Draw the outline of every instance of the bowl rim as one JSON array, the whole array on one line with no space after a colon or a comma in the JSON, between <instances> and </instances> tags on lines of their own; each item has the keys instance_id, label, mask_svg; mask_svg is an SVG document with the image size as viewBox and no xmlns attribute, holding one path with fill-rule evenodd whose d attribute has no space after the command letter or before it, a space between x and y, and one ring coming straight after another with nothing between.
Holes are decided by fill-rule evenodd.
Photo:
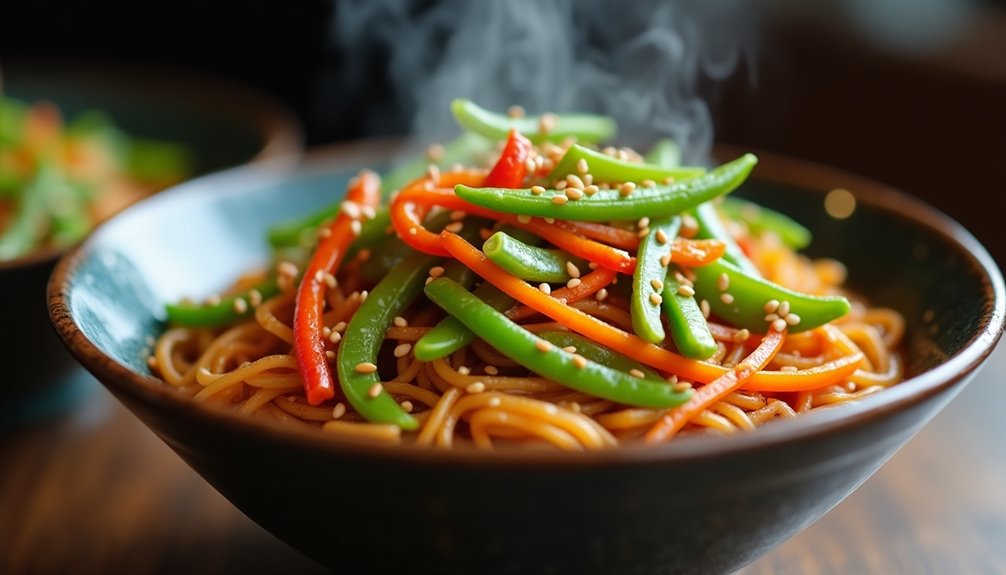
<instances>
[{"instance_id":1,"label":"bowl rim","mask_svg":"<svg viewBox=\"0 0 1006 575\"><path fill-rule=\"evenodd\" d=\"M200 419L202 423L225 426L260 441L283 442L295 448L310 449L332 456L350 456L446 467L467 467L559 469L677 463L743 453L815 438L856 426L873 419L890 416L948 390L967 380L992 352L1003 333L1006 320L1006 292L1002 274L985 248L959 223L920 200L884 184L828 166L773 153L755 151L761 160L752 180L793 185L820 193L837 188L854 189L857 202L873 205L919 224L957 250L968 265L982 273L984 309L978 328L961 350L938 366L855 403L789 420L781 420L754 432L734 435L728 438L701 436L684 438L656 446L633 444L601 451L561 452L530 450L500 450L489 452L472 449L441 450L408 444L386 445L334 436L241 415L221 405L192 401L155 377L138 374L103 353L79 329L68 309L69 285L79 264L86 258L94 240L90 237L60 258L48 284L48 302L51 321L66 346L77 359L111 391L171 412L172 416ZM367 140L340 144L312 150L297 169L262 166L237 168L192 180L122 211L112 219L127 217L136 207L209 188L229 187L238 194L241 186L261 181L294 179L340 166L359 167L368 159L389 158L389 149L400 149L401 140ZM718 145L715 156L739 156L741 148Z\"/></svg>"},{"instance_id":2,"label":"bowl rim","mask_svg":"<svg viewBox=\"0 0 1006 575\"><path fill-rule=\"evenodd\" d=\"M171 99L199 104L200 107L211 107L251 128L259 144L256 153L234 167L267 163L294 163L303 155L303 130L296 116L277 99L257 88L197 71L159 65L147 66L85 62L70 64L64 61L16 61L4 62L4 78L8 84L16 84L22 78L28 81L46 81L51 78L59 78L60 82L71 83L73 79L94 83L105 83L115 86L142 86L146 89L169 93ZM49 247L32 251L20 257L0 261L0 273L13 269L38 265L50 265L70 249ZM173 186L153 193L157 194L177 186Z\"/></svg>"}]
</instances>

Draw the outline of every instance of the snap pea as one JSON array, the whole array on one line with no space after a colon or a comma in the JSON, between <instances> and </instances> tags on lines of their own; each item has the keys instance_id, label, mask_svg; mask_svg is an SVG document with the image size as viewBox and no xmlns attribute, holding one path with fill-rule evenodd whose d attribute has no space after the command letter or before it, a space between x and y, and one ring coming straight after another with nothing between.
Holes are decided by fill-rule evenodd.
<instances>
[{"instance_id":1,"label":"snap pea","mask_svg":"<svg viewBox=\"0 0 1006 575\"><path fill-rule=\"evenodd\" d=\"M806 247L810 243L812 236L810 230L786 215L749 201L734 197L725 197L718 207L726 215L732 219L742 221L746 224L751 231L756 233L773 232L778 235L784 244L790 248L798 250Z\"/></svg>"},{"instance_id":2,"label":"snap pea","mask_svg":"<svg viewBox=\"0 0 1006 575\"><path fill-rule=\"evenodd\" d=\"M734 239L733 235L728 231L715 207L710 201L696 207L693 214L699 225L697 237L704 239L715 239L724 243L726 248L723 258L753 276L760 277L760 272L743 251Z\"/></svg>"},{"instance_id":3,"label":"snap pea","mask_svg":"<svg viewBox=\"0 0 1006 575\"><path fill-rule=\"evenodd\" d=\"M446 356L468 345L476 339L476 335L457 318L449 315L420 338L415 344L413 349L415 357L421 361L432 361ZM489 283L481 283L471 294L500 313L514 306L515 300Z\"/></svg>"},{"instance_id":4,"label":"snap pea","mask_svg":"<svg viewBox=\"0 0 1006 575\"><path fill-rule=\"evenodd\" d=\"M418 428L418 421L403 410L390 394L381 387L378 373L367 368L376 365L378 352L393 318L401 314L421 292L430 268L440 260L436 257L414 252L389 272L372 290L349 321L340 344L337 356L337 372L340 386L345 396L354 409L370 422L394 424L403 429L412 430Z\"/></svg>"},{"instance_id":5,"label":"snap pea","mask_svg":"<svg viewBox=\"0 0 1006 575\"><path fill-rule=\"evenodd\" d=\"M209 304L176 303L166 305L167 321L172 324L190 327L216 327L226 325L251 316L255 313L254 306L249 303L257 299L264 300L272 297L279 293L279 287L275 277L270 277L250 288L241 292L222 298L217 303ZM238 298L246 302L245 306L236 305Z\"/></svg>"},{"instance_id":6,"label":"snap pea","mask_svg":"<svg viewBox=\"0 0 1006 575\"><path fill-rule=\"evenodd\" d=\"M535 143L546 141L559 142L570 137L585 143L595 143L613 138L617 132L617 126L613 118L604 116L581 114L566 114L555 116L553 125L548 126L548 120L538 116L513 118L485 110L469 100L456 98L451 105L451 110L456 120L463 128L494 141L506 139L511 129L515 129Z\"/></svg>"},{"instance_id":7,"label":"snap pea","mask_svg":"<svg viewBox=\"0 0 1006 575\"><path fill-rule=\"evenodd\" d=\"M571 263L579 268L585 265L583 261L569 256L562 250L542 248L524 243L502 231L498 231L483 243L483 251L489 259L510 273L527 281L555 283L566 282L571 278L567 264Z\"/></svg>"},{"instance_id":8,"label":"snap pea","mask_svg":"<svg viewBox=\"0 0 1006 575\"><path fill-rule=\"evenodd\" d=\"M742 183L757 163L757 158L750 153L713 170L705 175L671 184L648 187L637 186L628 196L623 196L620 190L601 190L577 200L570 200L561 204L555 203L552 199L560 196L567 197L565 191L550 190L535 195L528 189L476 188L460 185L455 190L458 197L475 204L501 212L523 215L582 221L636 220L644 216L653 217L673 215L731 191Z\"/></svg>"},{"instance_id":9,"label":"snap pea","mask_svg":"<svg viewBox=\"0 0 1006 575\"><path fill-rule=\"evenodd\" d=\"M308 245L314 244L318 227L336 215L341 208L341 202L297 220L274 225L267 230L267 240L274 249ZM391 225L390 214L387 208L381 208L375 211L375 218L361 220L361 232L354 244L352 251L371 246L390 235L389 229Z\"/></svg>"},{"instance_id":10,"label":"snap pea","mask_svg":"<svg viewBox=\"0 0 1006 575\"><path fill-rule=\"evenodd\" d=\"M586 338L574 332L568 331L549 330L536 333L539 337L548 341L563 349L571 346L576 348L576 353L590 360L622 372L629 372L635 369L644 373L646 378L655 379L660 379L661 375L651 368L621 354L601 346Z\"/></svg>"},{"instance_id":11,"label":"snap pea","mask_svg":"<svg viewBox=\"0 0 1006 575\"><path fill-rule=\"evenodd\" d=\"M690 396L690 392L679 392L665 381L646 378L638 378L587 359L583 355L569 353L519 326L451 280L441 277L426 286L425 291L428 298L453 316L458 318L470 329L500 352L537 374L575 390L628 405L657 408L670 408L684 403Z\"/></svg>"},{"instance_id":12,"label":"snap pea","mask_svg":"<svg viewBox=\"0 0 1006 575\"><path fill-rule=\"evenodd\" d=\"M645 180L652 180L662 184L668 177L677 180L685 180L700 176L707 171L703 167L665 167L660 165L622 160L579 145L572 145L548 176L553 179L560 179L569 174L577 174L580 161L585 161L594 182L632 182L639 183Z\"/></svg>"},{"instance_id":13,"label":"snap pea","mask_svg":"<svg viewBox=\"0 0 1006 575\"><path fill-rule=\"evenodd\" d=\"M372 247L370 257L359 266L358 273L363 279L370 283L376 283L410 254L414 252L411 247L404 243L398 238L394 236L388 236Z\"/></svg>"},{"instance_id":14,"label":"snap pea","mask_svg":"<svg viewBox=\"0 0 1006 575\"><path fill-rule=\"evenodd\" d=\"M850 305L847 299L841 296L816 296L794 291L759 277L747 273L721 258L713 263L691 269L696 276L695 289L697 297L707 300L713 313L734 325L761 333L765 332L776 318L786 321L789 332L794 333L818 327L841 317L850 311ZM724 274L726 278L726 290L721 291L724 281L720 279ZM765 305L772 301L776 302L778 309Z\"/></svg>"},{"instance_id":15,"label":"snap pea","mask_svg":"<svg viewBox=\"0 0 1006 575\"><path fill-rule=\"evenodd\" d=\"M706 359L712 356L716 351L717 345L709 329L708 324L693 296L684 294L679 290L683 284L669 275L664 284L662 305L670 330L672 338L678 351L687 357L695 359Z\"/></svg>"},{"instance_id":16,"label":"snap pea","mask_svg":"<svg viewBox=\"0 0 1006 575\"><path fill-rule=\"evenodd\" d=\"M651 164L667 168L673 168L679 166L681 162L681 150L677 142L672 139L666 138L657 141L650 149L644 157L645 162Z\"/></svg>"},{"instance_id":17,"label":"snap pea","mask_svg":"<svg viewBox=\"0 0 1006 575\"><path fill-rule=\"evenodd\" d=\"M636 256L637 262L632 278L632 293L630 299L630 311L633 329L637 336L651 343L659 343L665 339L665 331L663 327L660 300L662 296L669 260L665 257L670 251L670 243L677 235L682 220L675 215L650 219L649 233L641 238Z\"/></svg>"}]
</instances>

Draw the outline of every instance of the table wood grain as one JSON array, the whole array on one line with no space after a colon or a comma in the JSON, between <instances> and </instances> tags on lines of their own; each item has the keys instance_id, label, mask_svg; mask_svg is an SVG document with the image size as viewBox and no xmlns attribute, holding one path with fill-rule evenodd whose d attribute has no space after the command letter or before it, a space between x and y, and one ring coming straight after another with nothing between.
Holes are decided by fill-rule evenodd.
<instances>
[{"instance_id":1,"label":"table wood grain","mask_svg":"<svg viewBox=\"0 0 1006 575\"><path fill-rule=\"evenodd\" d=\"M95 383L87 402L69 416L25 429L5 432L0 439L0 573L185 573L191 575L232 572L314 574L326 571L255 525L184 464L173 452ZM1006 574L1006 401L1006 343L998 348L981 374L959 397L860 489L814 525L741 572L745 575L906 574Z\"/></svg>"}]
</instances>

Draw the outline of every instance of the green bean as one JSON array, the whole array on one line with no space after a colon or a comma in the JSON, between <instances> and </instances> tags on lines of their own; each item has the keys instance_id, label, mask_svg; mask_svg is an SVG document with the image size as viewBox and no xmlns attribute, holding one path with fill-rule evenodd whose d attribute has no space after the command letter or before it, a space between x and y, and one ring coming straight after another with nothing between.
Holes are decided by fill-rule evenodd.
<instances>
[{"instance_id":1,"label":"green bean","mask_svg":"<svg viewBox=\"0 0 1006 575\"><path fill-rule=\"evenodd\" d=\"M718 348L709 328L708 323L694 297L680 290L683 284L669 275L664 284L662 305L670 330L672 338L678 351L687 357L695 359L706 359L712 356Z\"/></svg>"},{"instance_id":2,"label":"green bean","mask_svg":"<svg viewBox=\"0 0 1006 575\"><path fill-rule=\"evenodd\" d=\"M519 326L451 280L439 277L424 288L428 298L464 324L501 353L537 374L575 390L627 405L656 408L670 408L684 403L690 396L689 392L679 392L665 381L646 378L638 378L587 359L581 355L567 352Z\"/></svg>"},{"instance_id":3,"label":"green bean","mask_svg":"<svg viewBox=\"0 0 1006 575\"><path fill-rule=\"evenodd\" d=\"M20 257L35 248L46 236L50 223L50 217L47 207L47 191L51 185L60 185L60 179L55 170L43 164L27 186L22 190L14 213L6 228L0 235L0 261Z\"/></svg>"},{"instance_id":4,"label":"green bean","mask_svg":"<svg viewBox=\"0 0 1006 575\"><path fill-rule=\"evenodd\" d=\"M736 326L760 333L765 332L777 319L783 321L790 332L794 333L818 327L843 316L849 312L851 306L844 296L815 296L795 291L748 273L721 258L707 265L691 268L696 277L694 288L697 296L708 301L712 312Z\"/></svg>"},{"instance_id":5,"label":"green bean","mask_svg":"<svg viewBox=\"0 0 1006 575\"><path fill-rule=\"evenodd\" d=\"M255 312L254 302L269 299L279 293L278 283L273 276L260 282L251 288L229 296L221 298L219 302L202 304L186 303L167 304L166 309L168 323L188 327L217 327L229 324L252 316Z\"/></svg>"},{"instance_id":6,"label":"green bean","mask_svg":"<svg viewBox=\"0 0 1006 575\"><path fill-rule=\"evenodd\" d=\"M587 173L591 174L594 182L633 182L638 184L646 179L662 184L669 178L676 180L685 180L703 175L707 171L701 167L668 167L652 164L627 161L616 158L579 145L572 145L549 175L552 180L562 179L569 174L578 174L581 160L587 163Z\"/></svg>"},{"instance_id":7,"label":"green bean","mask_svg":"<svg viewBox=\"0 0 1006 575\"><path fill-rule=\"evenodd\" d=\"M572 257L562 250L542 248L524 243L499 230L483 243L483 251L489 259L510 273L527 281L555 283L565 282L570 279L569 268L570 263L579 268L586 265L584 261Z\"/></svg>"},{"instance_id":8,"label":"green bean","mask_svg":"<svg viewBox=\"0 0 1006 575\"><path fill-rule=\"evenodd\" d=\"M267 233L267 240L274 249L297 246L313 246L316 242L316 235L318 227L336 215L341 208L341 202L298 220L278 224L270 227ZM361 220L361 232L350 251L354 252L359 249L375 245L384 238L391 235L389 231L391 224L389 211L385 208L381 208L375 211L375 217Z\"/></svg>"},{"instance_id":9,"label":"green bean","mask_svg":"<svg viewBox=\"0 0 1006 575\"><path fill-rule=\"evenodd\" d=\"M461 185L456 187L456 194L461 198L472 203L501 212L523 215L580 221L635 220L645 216L651 218L676 214L731 191L744 181L757 162L757 158L749 153L735 160L725 164L702 176L667 185L658 185L651 187L636 187L629 196L623 196L620 190L601 190L577 200L570 200L558 205L553 199L558 197L567 198L566 191L550 190L536 194L527 189L473 188Z\"/></svg>"},{"instance_id":10,"label":"green bean","mask_svg":"<svg viewBox=\"0 0 1006 575\"><path fill-rule=\"evenodd\" d=\"M377 371L368 371L367 366L376 365L378 353L392 320L410 306L414 299L420 295L430 268L440 259L415 251L388 273L370 292L351 319L342 337L337 356L337 372L340 386L345 396L354 409L370 422L394 424L407 431L418 428L418 421L403 410L389 393L382 388Z\"/></svg>"},{"instance_id":11,"label":"green bean","mask_svg":"<svg viewBox=\"0 0 1006 575\"><path fill-rule=\"evenodd\" d=\"M468 100L456 99L451 103L451 110L457 122L464 128L494 141L506 139L510 130L515 129L535 143L547 141L559 142L571 137L583 143L595 143L613 138L618 130L614 119L604 116L581 114L569 114L534 117L512 118L485 110Z\"/></svg>"},{"instance_id":12,"label":"green bean","mask_svg":"<svg viewBox=\"0 0 1006 575\"><path fill-rule=\"evenodd\" d=\"M752 232L758 233L771 232L775 233L787 247L797 250L805 248L811 241L812 235L809 229L782 213L760 206L755 203L735 197L725 197L719 206L720 210L726 215L732 219L744 222Z\"/></svg>"},{"instance_id":13,"label":"green bean","mask_svg":"<svg viewBox=\"0 0 1006 575\"><path fill-rule=\"evenodd\" d=\"M681 150L677 142L668 138L659 140L654 144L644 157L644 162L666 168L673 168L678 167L681 163Z\"/></svg>"},{"instance_id":14,"label":"green bean","mask_svg":"<svg viewBox=\"0 0 1006 575\"><path fill-rule=\"evenodd\" d=\"M427 362L447 356L473 342L476 338L475 333L466 327L461 320L453 316L448 316L425 334L415 344L413 350L415 356L418 360ZM514 306L515 300L486 281L479 285L471 294L476 297L494 309L501 312Z\"/></svg>"},{"instance_id":15,"label":"green bean","mask_svg":"<svg viewBox=\"0 0 1006 575\"><path fill-rule=\"evenodd\" d=\"M724 243L726 248L722 258L735 265L750 275L760 277L760 272L757 268L745 254L726 227L712 202L707 202L696 207L693 214L699 225L697 237L704 239L715 239Z\"/></svg>"},{"instance_id":16,"label":"green bean","mask_svg":"<svg viewBox=\"0 0 1006 575\"><path fill-rule=\"evenodd\" d=\"M410 255L414 250L395 236L388 236L371 248L369 257L358 267L358 274L369 283L376 283L392 269Z\"/></svg>"},{"instance_id":17,"label":"green bean","mask_svg":"<svg viewBox=\"0 0 1006 575\"><path fill-rule=\"evenodd\" d=\"M561 348L574 347L577 354L581 355L587 359L601 364L616 370L627 373L633 370L637 370L643 373L645 377L652 379L660 379L661 375L651 368L628 357L597 344L591 340L571 331L549 330L538 332L537 335Z\"/></svg>"},{"instance_id":18,"label":"green bean","mask_svg":"<svg viewBox=\"0 0 1006 575\"><path fill-rule=\"evenodd\" d=\"M666 216L650 219L649 232L640 241L636 257L637 262L632 278L632 294L630 300L630 310L633 328L637 336L651 343L661 343L665 338L665 331L663 327L660 301L669 262L665 255L670 254L670 244L677 235L682 220L677 216Z\"/></svg>"}]
</instances>

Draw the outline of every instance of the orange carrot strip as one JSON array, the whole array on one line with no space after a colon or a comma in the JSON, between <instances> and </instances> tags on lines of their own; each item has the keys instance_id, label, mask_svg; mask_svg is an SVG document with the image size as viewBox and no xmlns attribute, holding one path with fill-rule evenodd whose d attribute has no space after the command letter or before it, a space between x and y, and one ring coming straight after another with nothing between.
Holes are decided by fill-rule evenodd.
<instances>
[{"instance_id":1,"label":"orange carrot strip","mask_svg":"<svg viewBox=\"0 0 1006 575\"><path fill-rule=\"evenodd\" d=\"M551 292L551 296L559 300L565 300L567 305L591 296L609 284L617 277L617 272L603 268L598 269L580 278L580 283L574 287L564 287ZM520 321L539 313L534 309L526 305L520 305L506 312L507 317L515 321Z\"/></svg>"},{"instance_id":2,"label":"orange carrot strip","mask_svg":"<svg viewBox=\"0 0 1006 575\"><path fill-rule=\"evenodd\" d=\"M669 440L692 419L721 399L739 388L756 373L769 363L782 346L785 336L785 332L770 331L762 340L756 349L735 367L708 384L696 390L688 401L682 405L668 411L649 429L644 438L647 443L655 443Z\"/></svg>"},{"instance_id":3,"label":"orange carrot strip","mask_svg":"<svg viewBox=\"0 0 1006 575\"><path fill-rule=\"evenodd\" d=\"M713 239L698 240L692 239L675 239L671 245L671 261L689 267L706 265L719 258L725 252L726 246L724 242Z\"/></svg>"},{"instance_id":4,"label":"orange carrot strip","mask_svg":"<svg viewBox=\"0 0 1006 575\"><path fill-rule=\"evenodd\" d=\"M492 212L483 208L469 204L454 195L453 189L436 189L431 179L426 176L412 182L403 188L391 203L390 210L392 224L404 243L416 250L433 255L442 256L448 255L440 245L438 234L430 232L422 225L423 219L431 208L438 205L450 209L461 210L473 215L481 215ZM486 173L476 170L442 173L438 182L448 186L460 184L471 185L481 185Z\"/></svg>"},{"instance_id":5,"label":"orange carrot strip","mask_svg":"<svg viewBox=\"0 0 1006 575\"><path fill-rule=\"evenodd\" d=\"M577 222L558 220L555 225L597 241L619 248L627 250L637 250L639 243L639 238L636 232L595 222Z\"/></svg>"}]
</instances>

